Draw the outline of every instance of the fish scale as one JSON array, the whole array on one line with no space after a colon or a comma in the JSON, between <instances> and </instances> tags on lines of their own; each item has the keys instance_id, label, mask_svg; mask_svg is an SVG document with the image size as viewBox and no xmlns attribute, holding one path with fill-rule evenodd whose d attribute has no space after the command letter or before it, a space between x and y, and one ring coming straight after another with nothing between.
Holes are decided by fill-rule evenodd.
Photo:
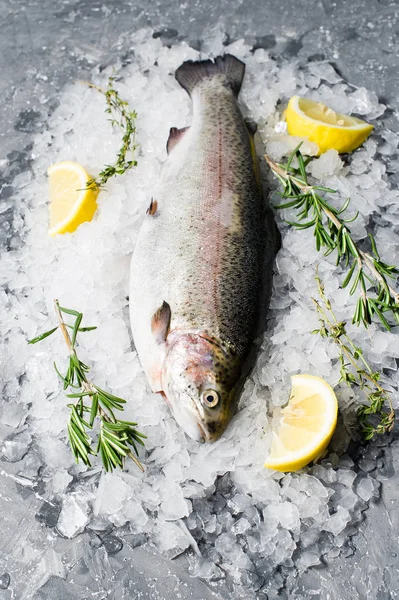
<instances>
[{"instance_id":1,"label":"fish scale","mask_svg":"<svg viewBox=\"0 0 399 600\"><path fill-rule=\"evenodd\" d=\"M230 54L212 61L186 62L176 71L176 78L192 97L193 115L191 126L181 131L172 128L168 144L169 154L154 193L151 209L145 216L132 258L130 286L130 311L133 336L140 360L153 390L165 396L177 420L191 437L211 441L219 437L233 415L245 376L249 370L248 359L257 334L260 314L267 308L262 296L265 263L270 271L275 249L273 234L265 226L265 207L257 176L253 141L239 109L237 98L244 71L244 64Z\"/></svg>"}]
</instances>

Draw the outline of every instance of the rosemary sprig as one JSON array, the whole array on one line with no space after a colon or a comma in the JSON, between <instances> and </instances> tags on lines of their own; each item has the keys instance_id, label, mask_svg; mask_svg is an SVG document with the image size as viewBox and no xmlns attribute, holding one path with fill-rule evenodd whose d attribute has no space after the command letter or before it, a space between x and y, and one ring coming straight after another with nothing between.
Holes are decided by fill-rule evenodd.
<instances>
[{"instance_id":1,"label":"rosemary sprig","mask_svg":"<svg viewBox=\"0 0 399 600\"><path fill-rule=\"evenodd\" d=\"M77 462L81 459L84 464L91 466L89 455L95 456L100 455L106 471L111 471L117 467L123 467L123 462L126 457L131 458L142 471L143 467L132 451L138 455L138 445L144 446L143 439L147 437L136 429L137 423L121 420L117 418L114 411L123 411L126 401L113 395L91 382L87 377L90 368L78 358L76 350L77 333L93 330L97 327L81 327L83 314L77 311L59 306L58 300L54 300L55 311L59 324L54 328L29 341L28 344L34 344L53 334L57 329L61 330L69 351L69 364L64 376L60 371L54 361L54 367L63 384L64 390L71 389L70 393L66 394L73 402L67 405L71 412L68 420L67 429L70 446ZM94 429L96 420L99 424L99 429L97 445L93 447L92 440L88 432ZM65 323L63 314L69 315L75 318L73 325ZM72 330L71 337L68 331L68 327Z\"/></svg>"},{"instance_id":2,"label":"rosemary sprig","mask_svg":"<svg viewBox=\"0 0 399 600\"><path fill-rule=\"evenodd\" d=\"M321 328L312 331L313 334L319 334L324 338L329 338L339 347L340 375L340 382L344 382L351 386L357 386L363 391L366 397L366 403L358 408L357 413L364 439L368 440L372 439L374 435L387 433L392 430L394 424L395 416L389 391L383 388L380 382L381 374L371 368L364 356L362 349L353 343L346 330L346 322L338 321L333 310L330 300L326 296L323 284L316 270L316 279L321 302L313 298Z\"/></svg>"},{"instance_id":3,"label":"rosemary sprig","mask_svg":"<svg viewBox=\"0 0 399 600\"><path fill-rule=\"evenodd\" d=\"M87 182L86 187L92 189L99 189L104 187L109 179L114 176L123 174L132 167L137 165L137 161L134 158L134 154L137 147L136 142L136 123L137 113L129 109L128 103L120 98L118 93L113 84L115 77L111 76L108 81L108 88L105 90L89 82L84 82L91 88L95 89L104 95L106 100L107 106L105 112L111 115L110 121L112 125L120 128L123 134L121 147L117 155L117 159L113 165L106 165L96 178L93 178ZM131 158L128 157L130 153Z\"/></svg>"},{"instance_id":4,"label":"rosemary sprig","mask_svg":"<svg viewBox=\"0 0 399 600\"><path fill-rule=\"evenodd\" d=\"M350 201L348 198L340 209L334 208L321 193L336 193L336 190L309 183L306 168L312 157L305 159L299 150L301 143L292 153L286 164L275 163L267 155L265 159L283 186L283 191L279 194L290 201L279 205L275 208L293 208L297 210L297 221L288 223L299 229L313 228L317 250L325 249L325 256L334 251L338 252L336 264L343 263L348 270L341 287L346 287L351 283L350 292L352 296L357 290L359 295L352 321L356 325L362 323L367 328L375 315L389 331L390 326L384 314L389 312L399 324L399 294L389 283L389 278L395 279L399 271L397 267L381 261L374 238L370 233L371 252L365 253L354 240L347 224L357 218L358 213L350 219L346 219L341 216L347 209ZM370 287L375 290L375 294L370 295ZM295 157L297 166L292 165Z\"/></svg>"}]
</instances>

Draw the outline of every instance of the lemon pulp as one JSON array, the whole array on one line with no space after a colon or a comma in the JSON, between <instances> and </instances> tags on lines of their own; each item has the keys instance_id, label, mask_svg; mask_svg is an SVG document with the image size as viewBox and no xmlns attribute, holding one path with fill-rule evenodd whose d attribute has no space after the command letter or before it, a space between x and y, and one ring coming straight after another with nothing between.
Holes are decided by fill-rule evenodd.
<instances>
[{"instance_id":1,"label":"lemon pulp","mask_svg":"<svg viewBox=\"0 0 399 600\"><path fill-rule=\"evenodd\" d=\"M97 208L97 201L98 189L87 188L87 184L92 178L80 164L70 161L65 161L50 166L48 170L49 182L50 208L50 221L49 236L75 231L81 223L91 220Z\"/></svg>"},{"instance_id":2,"label":"lemon pulp","mask_svg":"<svg viewBox=\"0 0 399 600\"><path fill-rule=\"evenodd\" d=\"M291 377L292 385L291 395L287 406L281 410L281 417L278 429L273 432L273 439L270 453L265 463L265 467L283 471L296 471L308 464L322 453L328 445L336 426L338 407L336 396L329 384L319 377L304 374Z\"/></svg>"},{"instance_id":3,"label":"lemon pulp","mask_svg":"<svg viewBox=\"0 0 399 600\"><path fill-rule=\"evenodd\" d=\"M338 113L325 105L319 102L297 96L293 96L290 100L285 114L289 135L304 137L317 144L319 148L319 154L333 148L340 153L351 152L360 146L367 138L373 130L373 126L358 118Z\"/></svg>"}]
</instances>

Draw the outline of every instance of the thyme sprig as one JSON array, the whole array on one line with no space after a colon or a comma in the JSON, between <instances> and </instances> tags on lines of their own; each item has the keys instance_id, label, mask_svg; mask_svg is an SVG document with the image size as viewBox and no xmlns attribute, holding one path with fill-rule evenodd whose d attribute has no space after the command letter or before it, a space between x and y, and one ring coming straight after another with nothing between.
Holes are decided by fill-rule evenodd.
<instances>
[{"instance_id":1,"label":"thyme sprig","mask_svg":"<svg viewBox=\"0 0 399 600\"><path fill-rule=\"evenodd\" d=\"M128 102L122 100L114 86L115 77L111 76L108 81L108 88L105 90L89 82L84 82L91 88L95 89L104 95L107 106L105 112L111 115L110 121L112 125L120 128L122 132L122 144L117 156L115 163L112 165L106 165L96 178L90 179L86 184L87 188L94 189L98 189L103 188L111 177L124 174L128 170L138 164L133 155L137 149L136 138L136 126L137 112L129 109Z\"/></svg>"},{"instance_id":2,"label":"thyme sprig","mask_svg":"<svg viewBox=\"0 0 399 600\"><path fill-rule=\"evenodd\" d=\"M297 210L297 221L288 223L298 229L314 228L315 241L317 250L325 249L325 256L336 250L337 256L336 265L343 263L348 271L341 287L346 287L351 283L350 292L351 296L357 291L359 295L352 321L356 325L363 324L367 329L375 315L389 331L390 325L384 315L389 312L399 324L399 293L389 284L389 279L395 279L399 271L397 267L381 261L374 237L369 233L371 252L364 252L354 240L347 224L355 220L359 214L357 213L350 219L342 217L349 205L350 198L337 210L322 194L326 193L333 194L338 192L327 187L309 184L306 168L312 157L305 159L300 151L300 144L290 156L286 164L275 163L267 155L265 159L283 186L283 191L279 194L290 201L276 206L278 209L293 208ZM374 290L374 294L370 294L370 288ZM293 164L295 157L297 166Z\"/></svg>"},{"instance_id":3,"label":"thyme sprig","mask_svg":"<svg viewBox=\"0 0 399 600\"><path fill-rule=\"evenodd\" d=\"M32 339L28 343L33 344L43 340L54 333L57 329L61 330L69 352L69 361L66 373L62 374L54 361L54 367L58 375L63 382L63 388L71 392L65 395L74 401L67 405L70 410L67 429L70 446L77 462L81 461L91 467L90 455L95 456L100 455L106 472L118 467L122 468L126 457L131 458L142 471L143 467L132 451L138 456L139 445L144 446L143 440L147 437L136 429L137 423L121 420L115 415L115 411L123 411L126 401L109 393L90 381L87 377L90 368L77 357L76 345L78 333L93 330L97 327L81 327L83 314L77 311L59 306L58 300L54 300L54 304L58 325L50 330ZM99 426L98 439L95 447L89 434L94 428L96 421ZM74 317L73 325L65 323L63 314ZM67 328L72 330L71 336Z\"/></svg>"},{"instance_id":4,"label":"thyme sprig","mask_svg":"<svg viewBox=\"0 0 399 600\"><path fill-rule=\"evenodd\" d=\"M378 371L374 371L365 359L362 349L351 340L346 329L346 322L338 321L331 304L325 293L324 286L316 270L316 278L320 300L312 298L319 318L320 328L311 332L315 334L319 334L324 338L330 338L339 348L340 373L340 382L344 382L349 386L359 387L365 394L365 403L359 407L357 414L364 439L371 440L375 435L387 433L392 430L394 424L395 416L389 391L380 384L381 375Z\"/></svg>"}]
</instances>

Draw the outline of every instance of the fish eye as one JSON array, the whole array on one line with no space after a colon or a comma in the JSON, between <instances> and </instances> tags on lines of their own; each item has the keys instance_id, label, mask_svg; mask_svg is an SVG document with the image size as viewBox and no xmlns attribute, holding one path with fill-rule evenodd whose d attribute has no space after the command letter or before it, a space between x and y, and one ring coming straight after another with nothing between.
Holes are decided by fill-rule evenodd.
<instances>
[{"instance_id":1,"label":"fish eye","mask_svg":"<svg viewBox=\"0 0 399 600\"><path fill-rule=\"evenodd\" d=\"M212 408L216 406L219 402L219 394L214 390L210 389L203 392L201 396L201 401L204 406L208 408Z\"/></svg>"}]
</instances>

